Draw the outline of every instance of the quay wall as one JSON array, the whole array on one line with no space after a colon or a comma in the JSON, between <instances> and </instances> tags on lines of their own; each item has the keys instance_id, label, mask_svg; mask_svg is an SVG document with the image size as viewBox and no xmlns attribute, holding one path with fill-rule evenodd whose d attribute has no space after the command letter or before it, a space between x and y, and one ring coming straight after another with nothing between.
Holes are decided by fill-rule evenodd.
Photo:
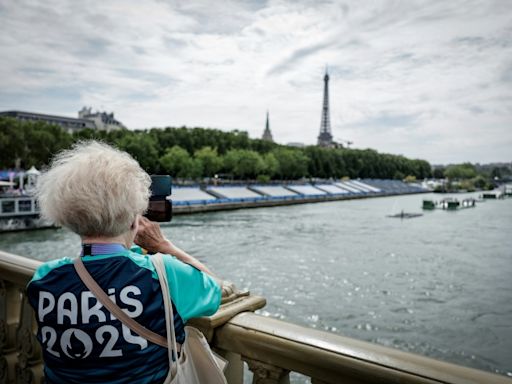
<instances>
[{"instance_id":1,"label":"quay wall","mask_svg":"<svg viewBox=\"0 0 512 384\"><path fill-rule=\"evenodd\" d=\"M306 197L279 198L267 199L240 199L237 201L229 201L215 202L204 204L183 204L177 205L173 203L173 214L185 214L205 212L231 210L249 208L268 207L292 205L298 204L315 203L344 200L370 198L368 197L388 196L392 196L392 194L373 194L372 196L364 195L330 195L315 197ZM425 193L429 191L415 193Z\"/></svg>"},{"instance_id":2,"label":"quay wall","mask_svg":"<svg viewBox=\"0 0 512 384\"><path fill-rule=\"evenodd\" d=\"M178 215L183 214L251 208L281 206L299 204L346 200L407 194L426 193L430 191L417 185L411 185L395 180L366 180L357 182L357 188L345 185L349 182L341 182L312 184L308 183L300 184L287 184L267 186L263 185L244 185L200 188L199 186L193 188L189 187L185 188L175 187L172 193L177 195L179 199L175 199L173 195L169 196L173 203L173 213ZM185 190L189 191L191 198L187 199ZM201 194L208 197L198 199Z\"/></svg>"}]
</instances>

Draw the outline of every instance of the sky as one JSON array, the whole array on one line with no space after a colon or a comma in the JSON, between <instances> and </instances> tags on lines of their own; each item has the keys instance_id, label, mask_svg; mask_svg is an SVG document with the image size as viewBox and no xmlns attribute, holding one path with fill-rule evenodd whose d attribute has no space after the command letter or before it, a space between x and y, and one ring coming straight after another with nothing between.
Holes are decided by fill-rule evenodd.
<instances>
[{"instance_id":1,"label":"sky","mask_svg":"<svg viewBox=\"0 0 512 384\"><path fill-rule=\"evenodd\" d=\"M512 161L512 0L394 1L390 0L360 1L205 1L126 0L120 1L0 0L0 111L17 110L73 116L84 106L115 112L115 117L130 129L173 126L202 127L247 131L253 139L263 134L267 109L270 114L270 127L275 141L282 144L293 142L315 144L319 133L323 92L323 76L328 65L332 132L335 141L353 141L352 148L372 148L378 151L425 159L434 164L506 162Z\"/></svg>"}]
</instances>

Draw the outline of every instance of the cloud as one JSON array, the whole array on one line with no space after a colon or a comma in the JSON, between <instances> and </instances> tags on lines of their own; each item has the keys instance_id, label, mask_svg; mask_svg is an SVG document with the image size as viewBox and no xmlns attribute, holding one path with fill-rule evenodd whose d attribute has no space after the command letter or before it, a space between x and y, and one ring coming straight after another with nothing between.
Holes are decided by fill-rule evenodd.
<instances>
[{"instance_id":1,"label":"cloud","mask_svg":"<svg viewBox=\"0 0 512 384\"><path fill-rule=\"evenodd\" d=\"M273 75L282 73L288 70L291 65L296 66L301 65L302 60L309 56L314 54L321 50L326 48L332 45L332 42L323 42L319 43L298 49L292 52L287 58L276 64L268 70L268 75Z\"/></svg>"},{"instance_id":2,"label":"cloud","mask_svg":"<svg viewBox=\"0 0 512 384\"><path fill-rule=\"evenodd\" d=\"M420 115L402 114L395 114L384 112L376 116L372 116L368 118L363 119L350 125L352 127L373 127L381 129L391 128L396 127L410 127L415 125Z\"/></svg>"},{"instance_id":3,"label":"cloud","mask_svg":"<svg viewBox=\"0 0 512 384\"><path fill-rule=\"evenodd\" d=\"M112 111L130 128L161 126L202 126L247 130L252 137L260 137L264 129L265 113L269 108L273 137L280 142L315 143L319 130L323 85L322 77L327 63L330 71L331 118L334 136L355 142L355 146L425 158L435 163L465 161L509 161L510 129L512 118L512 26L512 9L502 1L413 1L409 2L303 1L272 0L243 2L231 1L214 4L205 0L178 1L95 1L86 3L53 0L43 5L34 0L0 3L0 78L0 110L15 109L72 115L84 104Z\"/></svg>"}]
</instances>

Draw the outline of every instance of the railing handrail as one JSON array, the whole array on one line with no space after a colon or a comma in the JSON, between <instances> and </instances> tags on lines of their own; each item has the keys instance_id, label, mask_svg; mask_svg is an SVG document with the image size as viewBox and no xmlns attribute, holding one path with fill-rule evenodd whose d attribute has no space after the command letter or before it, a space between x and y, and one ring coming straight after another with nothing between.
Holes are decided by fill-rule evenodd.
<instances>
[{"instance_id":1,"label":"railing handrail","mask_svg":"<svg viewBox=\"0 0 512 384\"><path fill-rule=\"evenodd\" d=\"M493 384L504 383L511 384L512 380L503 376L418 355L339 335L302 326L248 312L239 314L217 330L214 342L217 347L231 351L265 363L271 364L312 377L321 377L325 382L402 383L445 383L458 384L478 383ZM290 352L282 354L284 349Z\"/></svg>"},{"instance_id":2,"label":"railing handrail","mask_svg":"<svg viewBox=\"0 0 512 384\"><path fill-rule=\"evenodd\" d=\"M28 283L36 270L42 263L41 261L31 259L3 251L0 250L0 280L5 280L13 283L21 287L25 287Z\"/></svg>"},{"instance_id":3,"label":"railing handrail","mask_svg":"<svg viewBox=\"0 0 512 384\"><path fill-rule=\"evenodd\" d=\"M242 313L236 307L241 305L238 300L246 300L250 304L244 308L250 311L261 307L262 298L250 296L242 297L224 305L217 314L209 318L194 319L193 324L201 328L210 328L209 337L212 347L231 353L238 354L251 365L263 363L287 371L295 371L314 378L317 383L412 383L425 384L439 383L460 384L465 383L512 384L512 380L507 377L430 358L294 324L248 312ZM5 252L0 250L0 280L6 281L24 288L41 262Z\"/></svg>"}]
</instances>

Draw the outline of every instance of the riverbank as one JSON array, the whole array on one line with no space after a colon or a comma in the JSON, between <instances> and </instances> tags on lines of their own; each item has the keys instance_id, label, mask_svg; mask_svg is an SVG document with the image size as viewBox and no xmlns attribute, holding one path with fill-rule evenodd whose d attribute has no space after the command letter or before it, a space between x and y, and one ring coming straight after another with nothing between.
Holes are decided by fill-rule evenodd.
<instances>
[{"instance_id":1,"label":"riverbank","mask_svg":"<svg viewBox=\"0 0 512 384\"><path fill-rule=\"evenodd\" d=\"M418 184L409 184L396 180L386 180L370 179L368 180L345 180L328 182L308 183L296 183L250 184L195 186L174 186L172 193L168 198L173 201L173 214L178 215L205 212L264 207L268 207L356 199L371 197L388 196L429 192ZM39 209L33 196L22 196L0 196L0 232L7 232L47 228L51 226L39 218Z\"/></svg>"},{"instance_id":2,"label":"riverbank","mask_svg":"<svg viewBox=\"0 0 512 384\"><path fill-rule=\"evenodd\" d=\"M173 193L169 197L173 202L173 213L178 215L205 212L250 208L284 206L289 205L357 199L408 194L425 193L430 191L416 184L409 184L396 180L351 180L347 181L297 184L247 185L243 184L239 185L196 187L173 187Z\"/></svg>"}]
</instances>

